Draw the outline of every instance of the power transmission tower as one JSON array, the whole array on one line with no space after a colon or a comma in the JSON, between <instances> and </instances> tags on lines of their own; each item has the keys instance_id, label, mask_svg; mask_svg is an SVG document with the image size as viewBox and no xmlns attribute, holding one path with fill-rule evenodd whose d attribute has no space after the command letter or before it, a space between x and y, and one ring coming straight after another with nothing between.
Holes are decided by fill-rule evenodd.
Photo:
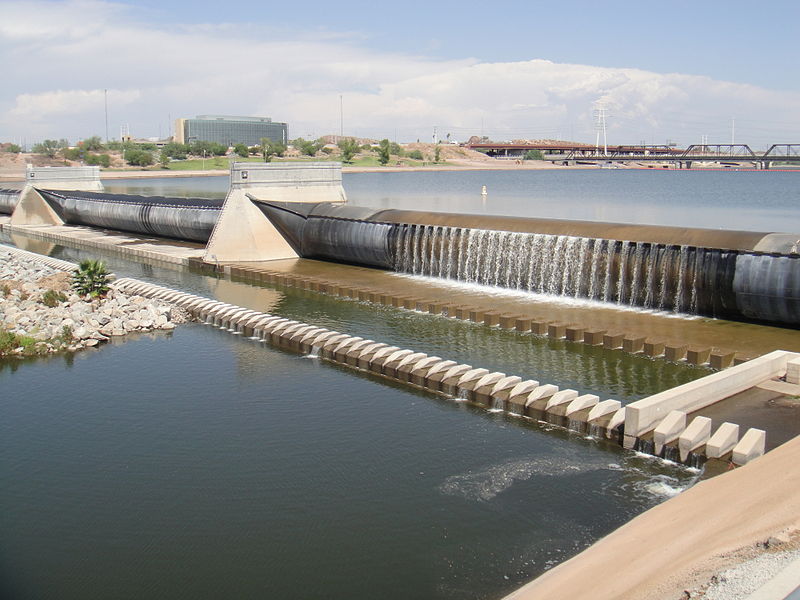
<instances>
[{"instance_id":1,"label":"power transmission tower","mask_svg":"<svg viewBox=\"0 0 800 600\"><path fill-rule=\"evenodd\" d=\"M603 155L607 157L607 130L606 125L607 109L605 105L602 101L595 102L595 107L593 111L596 133L596 152L599 153L600 141L600 136L602 131L603 143Z\"/></svg>"}]
</instances>

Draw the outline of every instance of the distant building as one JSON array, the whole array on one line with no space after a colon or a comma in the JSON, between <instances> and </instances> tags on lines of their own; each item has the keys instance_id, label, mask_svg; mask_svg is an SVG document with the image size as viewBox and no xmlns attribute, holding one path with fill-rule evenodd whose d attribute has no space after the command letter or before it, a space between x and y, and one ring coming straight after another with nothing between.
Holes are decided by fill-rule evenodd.
<instances>
[{"instance_id":1,"label":"distant building","mask_svg":"<svg viewBox=\"0 0 800 600\"><path fill-rule=\"evenodd\" d=\"M199 115L193 119L176 119L174 141L186 144L198 141L216 142L227 146L231 146L241 143L251 146L260 144L262 138L268 138L274 141L287 143L287 127L286 123L273 122L270 118L262 117L207 115Z\"/></svg>"}]
</instances>

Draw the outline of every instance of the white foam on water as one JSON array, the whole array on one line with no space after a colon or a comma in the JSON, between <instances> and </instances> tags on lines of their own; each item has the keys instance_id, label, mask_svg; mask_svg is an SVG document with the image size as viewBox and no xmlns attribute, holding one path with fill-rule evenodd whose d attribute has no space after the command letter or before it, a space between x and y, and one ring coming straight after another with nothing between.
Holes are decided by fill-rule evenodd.
<instances>
[{"instance_id":1,"label":"white foam on water","mask_svg":"<svg viewBox=\"0 0 800 600\"><path fill-rule=\"evenodd\" d=\"M675 312L641 307L633 305L616 303L590 299L539 293L522 290L475 283L469 283L458 280L412 274L400 272L391 272L391 276L432 284L465 292L475 292L485 296L505 298L522 299L528 301L553 303L569 307L584 307L610 310L629 313L633 312L686 320L696 320L707 317L685 313Z\"/></svg>"},{"instance_id":2,"label":"white foam on water","mask_svg":"<svg viewBox=\"0 0 800 600\"><path fill-rule=\"evenodd\" d=\"M318 354L312 354L314 353L310 354L304 355L304 358L312 359L316 359L320 357L319 356Z\"/></svg>"}]
</instances>

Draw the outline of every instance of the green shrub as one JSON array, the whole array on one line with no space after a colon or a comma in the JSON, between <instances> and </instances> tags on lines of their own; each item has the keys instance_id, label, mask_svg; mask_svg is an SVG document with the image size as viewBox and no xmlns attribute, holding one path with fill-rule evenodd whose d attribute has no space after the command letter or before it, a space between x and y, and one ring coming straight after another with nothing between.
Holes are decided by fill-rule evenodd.
<instances>
[{"instance_id":1,"label":"green shrub","mask_svg":"<svg viewBox=\"0 0 800 600\"><path fill-rule=\"evenodd\" d=\"M424 156L420 150L413 150L408 153L408 157L415 160L424 160Z\"/></svg>"},{"instance_id":2,"label":"green shrub","mask_svg":"<svg viewBox=\"0 0 800 600\"><path fill-rule=\"evenodd\" d=\"M68 325L64 325L58 338L58 342L59 341L65 344L70 343L73 339L73 331L72 327Z\"/></svg>"},{"instance_id":3,"label":"green shrub","mask_svg":"<svg viewBox=\"0 0 800 600\"><path fill-rule=\"evenodd\" d=\"M47 290L43 295L42 299L42 303L48 307L52 308L63 302L64 302L68 299L63 293L52 290Z\"/></svg>"},{"instance_id":4,"label":"green shrub","mask_svg":"<svg viewBox=\"0 0 800 600\"><path fill-rule=\"evenodd\" d=\"M531 149L526 152L524 156L524 160L543 160L543 154L541 150L535 149Z\"/></svg>"},{"instance_id":5,"label":"green shrub","mask_svg":"<svg viewBox=\"0 0 800 600\"><path fill-rule=\"evenodd\" d=\"M110 274L102 261L90 260L84 260L80 264L73 276L73 287L80 296L88 296L92 298L103 297L109 291Z\"/></svg>"}]
</instances>

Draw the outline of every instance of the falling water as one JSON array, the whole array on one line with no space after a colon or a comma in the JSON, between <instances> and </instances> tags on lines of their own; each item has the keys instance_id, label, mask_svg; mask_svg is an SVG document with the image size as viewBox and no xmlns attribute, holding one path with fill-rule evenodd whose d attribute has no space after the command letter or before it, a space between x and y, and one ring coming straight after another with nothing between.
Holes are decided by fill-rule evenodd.
<instances>
[{"instance_id":1,"label":"falling water","mask_svg":"<svg viewBox=\"0 0 800 600\"><path fill-rule=\"evenodd\" d=\"M715 285L707 280L706 271L713 260L714 271L722 258L702 248L582 237L416 225L406 225L398 233L395 243L395 266L398 271L552 295L595 299L607 302L653 309L697 312L714 303L706 297Z\"/></svg>"}]
</instances>

